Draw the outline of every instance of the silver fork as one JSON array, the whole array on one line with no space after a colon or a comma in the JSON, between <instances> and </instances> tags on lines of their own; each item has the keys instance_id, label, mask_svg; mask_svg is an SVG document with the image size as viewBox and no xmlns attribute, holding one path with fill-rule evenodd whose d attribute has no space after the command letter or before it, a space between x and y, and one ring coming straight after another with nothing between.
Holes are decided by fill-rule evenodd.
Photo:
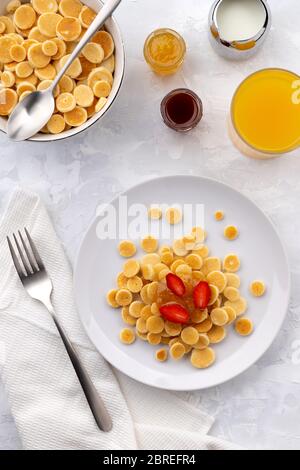
<instances>
[{"instance_id":1,"label":"silver fork","mask_svg":"<svg viewBox=\"0 0 300 470\"><path fill-rule=\"evenodd\" d=\"M20 231L18 231L19 239L13 234L14 241L19 254L19 258L9 237L6 237L15 268L24 287L27 292L32 298L41 302L47 309L51 315L67 351L85 395L93 415L98 426L101 430L107 432L112 429L112 421L108 413L102 400L98 394L87 372L81 362L75 349L58 320L51 301L51 295L53 288L52 282L46 270L42 260L31 237L26 228L24 229L27 239L26 243Z\"/></svg>"}]
</instances>

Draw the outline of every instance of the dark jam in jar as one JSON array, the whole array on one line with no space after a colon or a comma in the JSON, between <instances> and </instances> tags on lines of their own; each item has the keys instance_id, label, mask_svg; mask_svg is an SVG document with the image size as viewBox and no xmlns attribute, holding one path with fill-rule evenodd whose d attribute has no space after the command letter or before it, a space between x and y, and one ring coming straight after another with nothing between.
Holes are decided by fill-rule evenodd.
<instances>
[{"instance_id":1,"label":"dark jam in jar","mask_svg":"<svg viewBox=\"0 0 300 470\"><path fill-rule=\"evenodd\" d=\"M203 107L200 98L192 91L184 88L174 90L167 95L163 100L161 104L161 112L163 120L168 127L180 132L186 132L194 128L200 121L203 114Z\"/></svg>"}]
</instances>

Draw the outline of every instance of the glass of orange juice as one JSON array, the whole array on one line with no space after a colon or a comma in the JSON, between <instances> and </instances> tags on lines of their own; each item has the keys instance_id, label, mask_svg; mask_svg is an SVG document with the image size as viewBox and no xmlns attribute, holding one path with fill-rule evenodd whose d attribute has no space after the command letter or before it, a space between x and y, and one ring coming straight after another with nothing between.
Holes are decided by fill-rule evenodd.
<instances>
[{"instance_id":1,"label":"glass of orange juice","mask_svg":"<svg viewBox=\"0 0 300 470\"><path fill-rule=\"evenodd\" d=\"M273 157L293 150L300 146L300 76L290 71L277 68L270 68L257 71L245 79L236 90L232 100L229 121L229 134L233 142L240 151L250 157L263 159Z\"/></svg>"}]
</instances>

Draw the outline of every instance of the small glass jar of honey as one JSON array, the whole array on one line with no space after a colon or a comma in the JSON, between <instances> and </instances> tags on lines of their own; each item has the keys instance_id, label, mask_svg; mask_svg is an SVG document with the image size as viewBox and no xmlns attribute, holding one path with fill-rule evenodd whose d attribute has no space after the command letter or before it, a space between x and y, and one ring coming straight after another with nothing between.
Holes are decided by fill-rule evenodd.
<instances>
[{"instance_id":1,"label":"small glass jar of honey","mask_svg":"<svg viewBox=\"0 0 300 470\"><path fill-rule=\"evenodd\" d=\"M169 75L175 73L181 66L184 60L186 49L186 45L184 40L175 30L164 28L153 31L146 39L144 47L144 56L147 63L155 73L162 75Z\"/></svg>"}]
</instances>

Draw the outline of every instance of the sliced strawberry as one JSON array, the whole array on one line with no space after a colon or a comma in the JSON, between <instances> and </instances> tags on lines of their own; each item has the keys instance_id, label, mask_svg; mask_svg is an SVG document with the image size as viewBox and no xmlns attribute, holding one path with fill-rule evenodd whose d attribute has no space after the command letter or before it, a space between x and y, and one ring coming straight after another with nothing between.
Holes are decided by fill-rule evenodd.
<instances>
[{"instance_id":1,"label":"sliced strawberry","mask_svg":"<svg viewBox=\"0 0 300 470\"><path fill-rule=\"evenodd\" d=\"M189 313L184 307L179 304L174 303L171 303L161 306L159 310L161 314L164 319L170 321L174 323L187 323L189 319Z\"/></svg>"},{"instance_id":2,"label":"sliced strawberry","mask_svg":"<svg viewBox=\"0 0 300 470\"><path fill-rule=\"evenodd\" d=\"M184 295L186 290L183 282L180 277L172 273L168 273L170 274L167 274L166 279L167 286L172 292L178 296L182 296Z\"/></svg>"},{"instance_id":3,"label":"sliced strawberry","mask_svg":"<svg viewBox=\"0 0 300 470\"><path fill-rule=\"evenodd\" d=\"M211 291L209 285L206 281L200 281L195 287L193 291L193 296L194 304L196 308L203 309L207 307L211 297Z\"/></svg>"}]
</instances>

